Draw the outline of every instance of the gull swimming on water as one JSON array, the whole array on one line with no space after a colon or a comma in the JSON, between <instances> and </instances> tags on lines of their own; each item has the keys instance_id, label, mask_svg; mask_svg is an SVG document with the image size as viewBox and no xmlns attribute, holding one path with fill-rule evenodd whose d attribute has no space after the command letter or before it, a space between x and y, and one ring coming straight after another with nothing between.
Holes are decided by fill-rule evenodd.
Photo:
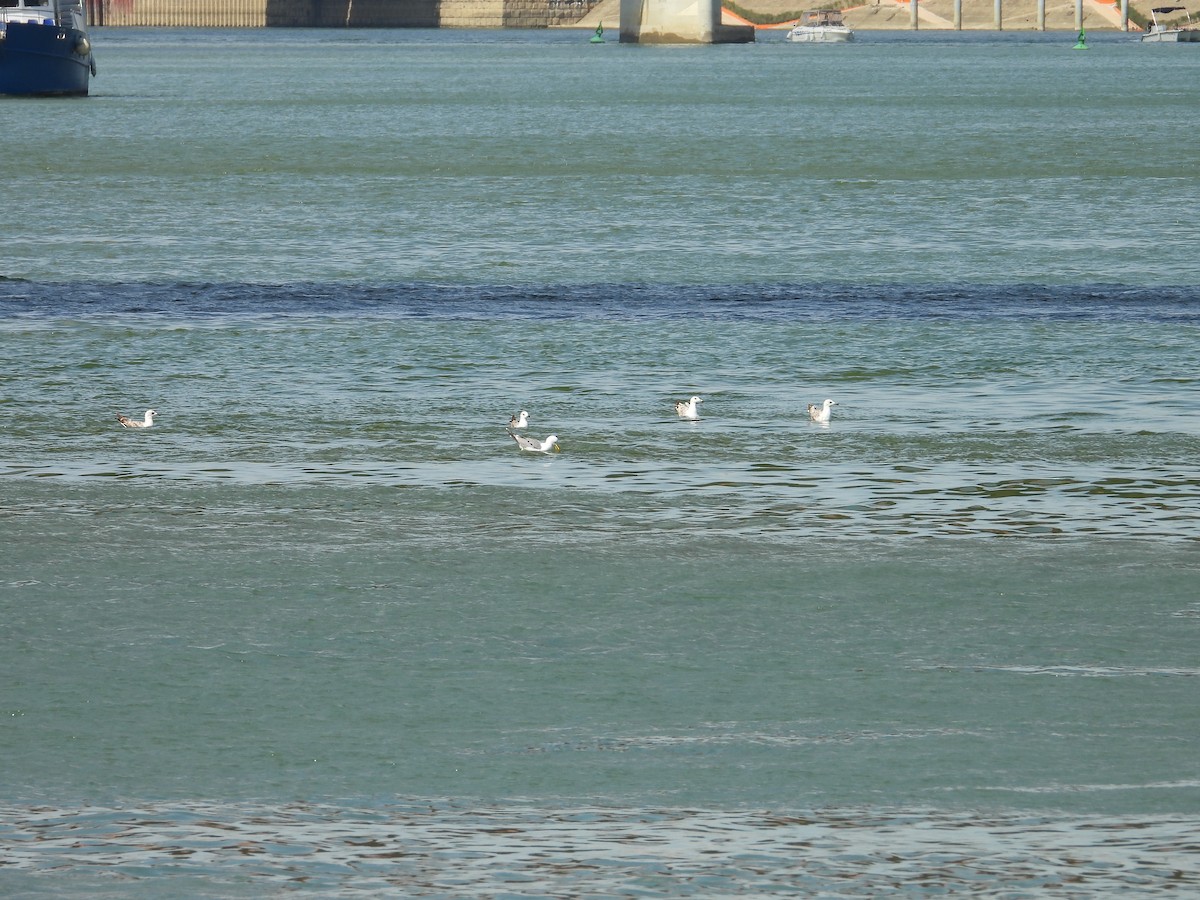
<instances>
[{"instance_id":1,"label":"gull swimming on water","mask_svg":"<svg viewBox=\"0 0 1200 900\"><path fill-rule=\"evenodd\" d=\"M838 404L834 401L826 398L820 408L814 404L808 404L807 409L811 419L815 422L822 424L829 424L831 413L831 407Z\"/></svg>"},{"instance_id":2,"label":"gull swimming on water","mask_svg":"<svg viewBox=\"0 0 1200 900\"><path fill-rule=\"evenodd\" d=\"M510 418L508 427L514 429L528 427L529 421L529 413L525 410L521 410L519 414Z\"/></svg>"},{"instance_id":3,"label":"gull swimming on water","mask_svg":"<svg viewBox=\"0 0 1200 900\"><path fill-rule=\"evenodd\" d=\"M522 436L509 431L509 434L514 440L522 451L541 453L560 452L557 435L552 434L541 441L535 439Z\"/></svg>"},{"instance_id":4,"label":"gull swimming on water","mask_svg":"<svg viewBox=\"0 0 1200 900\"><path fill-rule=\"evenodd\" d=\"M147 428L152 427L154 418L158 413L152 409L147 409L144 415L144 420L140 421L120 414L116 416L117 421L125 428Z\"/></svg>"},{"instance_id":5,"label":"gull swimming on water","mask_svg":"<svg viewBox=\"0 0 1200 900\"><path fill-rule=\"evenodd\" d=\"M699 419L698 405L704 401L698 396L693 396L687 401L677 401L675 404L675 409L679 417L687 419Z\"/></svg>"}]
</instances>

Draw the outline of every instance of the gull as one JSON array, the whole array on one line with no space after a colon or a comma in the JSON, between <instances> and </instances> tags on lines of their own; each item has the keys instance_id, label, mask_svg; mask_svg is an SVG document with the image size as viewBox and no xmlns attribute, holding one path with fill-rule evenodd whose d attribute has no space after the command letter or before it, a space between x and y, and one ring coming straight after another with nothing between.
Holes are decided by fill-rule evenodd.
<instances>
[{"instance_id":1,"label":"gull","mask_svg":"<svg viewBox=\"0 0 1200 900\"><path fill-rule=\"evenodd\" d=\"M831 413L831 407L838 404L834 401L826 398L820 408L814 404L808 404L807 409L811 419L815 422L822 424L829 424Z\"/></svg>"},{"instance_id":2,"label":"gull","mask_svg":"<svg viewBox=\"0 0 1200 900\"><path fill-rule=\"evenodd\" d=\"M521 410L519 414L510 418L508 426L511 429L525 428L528 427L529 421L529 413L525 410Z\"/></svg>"},{"instance_id":3,"label":"gull","mask_svg":"<svg viewBox=\"0 0 1200 900\"><path fill-rule=\"evenodd\" d=\"M679 417L686 419L699 419L698 405L704 401L698 396L693 396L687 401L677 401L675 404L675 409Z\"/></svg>"},{"instance_id":4,"label":"gull","mask_svg":"<svg viewBox=\"0 0 1200 900\"><path fill-rule=\"evenodd\" d=\"M560 452L557 435L552 434L541 441L535 439L522 436L509 431L509 434L514 440L522 451L541 453Z\"/></svg>"},{"instance_id":5,"label":"gull","mask_svg":"<svg viewBox=\"0 0 1200 900\"><path fill-rule=\"evenodd\" d=\"M120 414L116 416L117 421L125 428L149 428L154 424L153 420L157 413L154 409L147 409L144 415L144 420L140 421Z\"/></svg>"}]
</instances>

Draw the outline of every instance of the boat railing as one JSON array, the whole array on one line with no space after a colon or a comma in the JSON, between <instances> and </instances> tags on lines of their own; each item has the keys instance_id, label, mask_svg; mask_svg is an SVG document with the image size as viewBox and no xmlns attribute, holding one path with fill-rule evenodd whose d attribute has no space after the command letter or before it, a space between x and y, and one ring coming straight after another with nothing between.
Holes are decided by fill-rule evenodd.
<instances>
[{"instance_id":1,"label":"boat railing","mask_svg":"<svg viewBox=\"0 0 1200 900\"><path fill-rule=\"evenodd\" d=\"M1174 5L1173 6L1151 7L1152 26L1149 30L1153 32L1161 32L1169 30L1190 30L1193 26L1190 13L1186 6ZM1175 23L1169 23L1165 20L1168 15L1175 12L1184 12L1184 19ZM1164 21L1160 22L1158 17L1161 13L1164 17Z\"/></svg>"},{"instance_id":2,"label":"boat railing","mask_svg":"<svg viewBox=\"0 0 1200 900\"><path fill-rule=\"evenodd\" d=\"M80 28L86 21L86 14L82 3L77 0L58 0L58 2L48 2L41 5L11 6L0 6L0 23L26 23L52 25Z\"/></svg>"},{"instance_id":3,"label":"boat railing","mask_svg":"<svg viewBox=\"0 0 1200 900\"><path fill-rule=\"evenodd\" d=\"M809 10L804 12L798 24L809 27L818 26L831 26L836 27L844 25L842 10L821 9L819 10Z\"/></svg>"},{"instance_id":4,"label":"boat railing","mask_svg":"<svg viewBox=\"0 0 1200 900\"><path fill-rule=\"evenodd\" d=\"M47 8L13 7L0 7L0 22L47 24L54 24L53 11Z\"/></svg>"}]
</instances>

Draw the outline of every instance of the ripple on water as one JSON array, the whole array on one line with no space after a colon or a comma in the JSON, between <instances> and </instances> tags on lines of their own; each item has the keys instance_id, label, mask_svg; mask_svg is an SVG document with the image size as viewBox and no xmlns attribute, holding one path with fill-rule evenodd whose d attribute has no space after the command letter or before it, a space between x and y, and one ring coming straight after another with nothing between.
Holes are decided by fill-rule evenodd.
<instances>
[{"instance_id":1,"label":"ripple on water","mask_svg":"<svg viewBox=\"0 0 1200 900\"><path fill-rule=\"evenodd\" d=\"M496 457L477 462L459 459L389 460L317 465L265 461L172 463L150 460L113 467L63 459L52 465L0 464L0 475L47 483L75 479L129 484L128 500L137 501L139 490L154 489L156 506L168 503L168 490L218 484L237 485L243 501L254 503L256 488L269 491L276 486L412 488L403 507L386 508L398 525L455 516L487 530L515 492L521 494L520 514L529 540L593 542L605 534L620 533L632 525L638 533L674 535L711 530L764 538L922 536L1109 537L1197 541L1195 513L1200 506L1200 477L1165 470L1115 471L1109 468L1082 467L1070 474L1040 473L1012 464L978 467L960 464L863 468L832 462L819 473L793 465L711 461L662 465L616 460L570 458L570 450L550 458ZM554 520L523 517L530 508L555 509ZM11 498L15 507L23 493L14 486ZM264 493L262 501L269 506L278 501Z\"/></svg>"},{"instance_id":2,"label":"ripple on water","mask_svg":"<svg viewBox=\"0 0 1200 900\"><path fill-rule=\"evenodd\" d=\"M657 896L796 894L797 889L826 895L873 896L897 892L973 893L1032 892L1044 897L1100 896L1133 890L1141 897L1200 889L1200 875L1195 866L1200 822L1193 817L1057 817L876 809L824 809L802 812L590 807L548 809L522 804L479 806L433 801L350 808L319 804L165 804L114 808L0 807L0 832L6 844L7 878L45 888L104 896L116 881L121 890L151 889L165 878L203 878L210 889L244 893L248 878L256 891L302 886L324 892L388 891L403 888L407 896L493 896L499 883L519 884L522 896L625 896L631 884Z\"/></svg>"}]
</instances>

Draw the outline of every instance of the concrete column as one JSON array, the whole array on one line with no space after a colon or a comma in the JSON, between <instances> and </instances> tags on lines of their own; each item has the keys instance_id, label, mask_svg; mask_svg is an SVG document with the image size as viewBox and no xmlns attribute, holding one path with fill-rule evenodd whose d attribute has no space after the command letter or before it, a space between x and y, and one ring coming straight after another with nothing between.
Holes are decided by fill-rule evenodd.
<instances>
[{"instance_id":1,"label":"concrete column","mask_svg":"<svg viewBox=\"0 0 1200 900\"><path fill-rule=\"evenodd\" d=\"M994 28L997 30L1002 30L1003 26L1002 17L1002 0L995 0L994 7Z\"/></svg>"},{"instance_id":2,"label":"concrete column","mask_svg":"<svg viewBox=\"0 0 1200 900\"><path fill-rule=\"evenodd\" d=\"M620 43L676 44L699 43L703 44L726 43L751 43L756 39L754 26L722 25L720 0L620 0Z\"/></svg>"},{"instance_id":3,"label":"concrete column","mask_svg":"<svg viewBox=\"0 0 1200 900\"><path fill-rule=\"evenodd\" d=\"M1129 30L1128 25L1128 0L1121 0L1121 30L1126 32Z\"/></svg>"},{"instance_id":4,"label":"concrete column","mask_svg":"<svg viewBox=\"0 0 1200 900\"><path fill-rule=\"evenodd\" d=\"M1038 0L1037 9L1037 30L1042 31L1046 31L1046 0Z\"/></svg>"},{"instance_id":5,"label":"concrete column","mask_svg":"<svg viewBox=\"0 0 1200 900\"><path fill-rule=\"evenodd\" d=\"M919 26L919 0L910 0L910 26L911 30L918 30Z\"/></svg>"},{"instance_id":6,"label":"concrete column","mask_svg":"<svg viewBox=\"0 0 1200 900\"><path fill-rule=\"evenodd\" d=\"M1075 7L1075 30L1078 32L1083 29L1083 13L1082 0L1076 0Z\"/></svg>"},{"instance_id":7,"label":"concrete column","mask_svg":"<svg viewBox=\"0 0 1200 900\"><path fill-rule=\"evenodd\" d=\"M962 0L955 0L954 6L953 23L955 30L962 30Z\"/></svg>"}]
</instances>

